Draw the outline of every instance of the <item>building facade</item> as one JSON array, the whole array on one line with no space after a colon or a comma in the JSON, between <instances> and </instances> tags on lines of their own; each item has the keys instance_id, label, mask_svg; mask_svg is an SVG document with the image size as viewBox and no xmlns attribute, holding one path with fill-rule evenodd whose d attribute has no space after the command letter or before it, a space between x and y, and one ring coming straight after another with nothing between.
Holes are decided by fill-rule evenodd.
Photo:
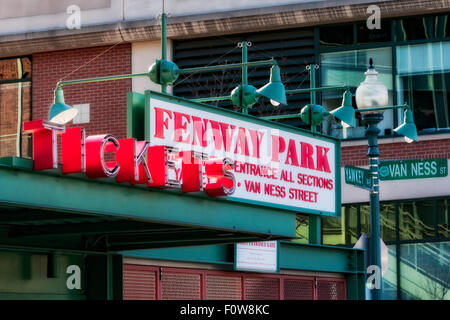
<instances>
[{"instance_id":1,"label":"building facade","mask_svg":"<svg viewBox=\"0 0 450 320\"><path fill-rule=\"evenodd\" d=\"M373 1L368 0L322 1L283 1L274 6L270 1L213 1L207 2L166 0L163 8L168 15L168 58L182 68L240 62L242 58L238 43L245 41L251 44L248 49L248 61L275 58L281 69L282 80L287 89L309 88L311 76L307 66L317 64L315 86L348 85L353 93L364 77L370 57L389 93L389 105L408 103L414 109L414 118L419 134L419 143L408 144L392 130L404 121L402 112L388 110L380 124L380 160L425 159L450 159L449 103L450 33L450 1ZM161 57L160 22L161 4L130 0L79 1L74 8L71 1L56 1L50 10L28 2L15 0L17 11L6 5L0 16L0 157L31 157L31 135L22 132L22 123L30 120L46 119L57 81L147 72L151 64ZM369 233L369 192L347 184L342 178L342 217L321 217L319 238L313 230L317 222L301 212L296 215L297 243L280 243L280 272L275 274L236 272L233 267L233 244L227 244L185 249L163 249L125 252L123 264L123 298L174 299L179 296L204 299L221 297L243 299L359 298L360 294L348 289L353 287L352 269L342 262L362 233ZM450 177L444 177L380 181L382 238L389 250L389 267L383 278L383 298L388 299L449 299L449 203ZM67 87L64 92L66 103L80 110L71 127L83 126L88 134L110 133L120 139L127 137L127 91L142 93L149 89L160 91L160 87L144 77ZM183 75L167 90L177 96L189 99L227 95L241 80L240 72L218 71ZM329 119L321 125L320 132L341 139L341 177L345 176L344 165L368 166L365 128L360 118L353 129ZM309 93L289 95L287 106L275 107L264 101L249 109L249 114L257 117L298 113L310 100ZM337 266L332 262L323 270L307 263L292 264L292 246L296 247L299 255L320 254L308 251L311 243L323 245L322 252L333 252ZM317 94L318 102L331 110L341 105L343 91L335 90ZM249 83L259 87L267 81L267 73L249 67ZM301 128L308 128L299 118L280 121L285 124ZM223 108L240 111L228 101L210 103ZM173 291L174 283L182 283L186 286ZM261 293L262 287L271 289Z\"/></svg>"}]
</instances>

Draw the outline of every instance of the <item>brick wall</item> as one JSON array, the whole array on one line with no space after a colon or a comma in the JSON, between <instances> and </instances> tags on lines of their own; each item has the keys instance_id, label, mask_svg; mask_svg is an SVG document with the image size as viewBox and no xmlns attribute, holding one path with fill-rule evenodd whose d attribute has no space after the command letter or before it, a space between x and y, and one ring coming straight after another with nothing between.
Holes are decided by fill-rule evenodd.
<instances>
[{"instance_id":1,"label":"brick wall","mask_svg":"<svg viewBox=\"0 0 450 320\"><path fill-rule=\"evenodd\" d=\"M443 139L441 140L434 140L414 142L410 144L405 142L399 143L379 144L380 160L395 159L407 159L430 158L450 158L450 139ZM342 147L341 158L341 166L350 165L361 166L368 165L368 159L366 155L368 150L368 145L363 145L359 146Z\"/></svg>"},{"instance_id":2,"label":"brick wall","mask_svg":"<svg viewBox=\"0 0 450 320\"><path fill-rule=\"evenodd\" d=\"M71 124L66 127L78 126L85 128L87 135L102 134L112 134L120 139L126 137L126 93L131 90L131 79L63 86L66 105L90 103L90 122L76 125ZM58 81L74 70L111 47L97 47L41 53L33 54L33 104L32 119L48 119L49 108L53 102L53 92ZM125 74L131 74L131 44L121 44L110 50L84 67L76 71L64 80L69 80Z\"/></svg>"}]
</instances>

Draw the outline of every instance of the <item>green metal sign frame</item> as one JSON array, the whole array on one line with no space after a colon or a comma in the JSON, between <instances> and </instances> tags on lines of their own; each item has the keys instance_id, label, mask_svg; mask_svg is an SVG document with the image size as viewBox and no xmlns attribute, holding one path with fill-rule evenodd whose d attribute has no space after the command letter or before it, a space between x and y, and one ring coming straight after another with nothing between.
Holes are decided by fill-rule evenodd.
<instances>
[{"instance_id":1,"label":"green metal sign frame","mask_svg":"<svg viewBox=\"0 0 450 320\"><path fill-rule=\"evenodd\" d=\"M150 142L150 98L154 98L160 100L196 109L202 111L209 112L239 120L255 123L255 124L309 137L330 143L335 144L335 212L318 210L305 208L301 210L303 213L329 216L340 217L341 213L341 180L340 163L341 155L340 140L335 138L318 133L282 124L268 120L205 104L182 98L158 92L147 90L144 95L137 93L129 93L128 97L127 124L127 131L128 137L133 137L139 139L144 139ZM299 208L280 204L256 201L230 197L223 199L219 199L216 201L227 201L240 202L254 205L278 208L295 212L299 212ZM144 135L141 131L143 121Z\"/></svg>"},{"instance_id":2,"label":"green metal sign frame","mask_svg":"<svg viewBox=\"0 0 450 320\"><path fill-rule=\"evenodd\" d=\"M77 213L123 219L129 219L153 223L186 226L196 226L203 228L234 232L246 232L254 234L269 235L285 238L295 238L295 216L290 211L250 205L229 201L221 201L205 196L190 194L181 194L177 192L116 183L112 180L107 179L92 180L81 175L63 176L58 170L40 171L33 170L33 160L16 158L0 158L0 181L9 188L3 188L0 194L0 204L7 206L48 210L60 212Z\"/></svg>"},{"instance_id":3,"label":"green metal sign frame","mask_svg":"<svg viewBox=\"0 0 450 320\"><path fill-rule=\"evenodd\" d=\"M380 161L379 176L380 180L386 181L391 180L422 179L425 178L433 178L446 177L448 174L448 162L446 158L434 158L432 159L419 159L397 160Z\"/></svg>"},{"instance_id":4,"label":"green metal sign frame","mask_svg":"<svg viewBox=\"0 0 450 320\"><path fill-rule=\"evenodd\" d=\"M369 190L373 189L372 188L372 177L370 171L370 170L358 167L347 165L344 167L345 183L353 185L357 187Z\"/></svg>"}]
</instances>

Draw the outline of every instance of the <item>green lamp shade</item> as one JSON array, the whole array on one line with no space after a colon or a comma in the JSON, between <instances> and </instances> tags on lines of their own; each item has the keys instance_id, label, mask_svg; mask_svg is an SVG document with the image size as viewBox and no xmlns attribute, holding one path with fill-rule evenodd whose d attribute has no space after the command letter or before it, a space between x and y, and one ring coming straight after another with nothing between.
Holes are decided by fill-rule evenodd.
<instances>
[{"instance_id":1,"label":"green lamp shade","mask_svg":"<svg viewBox=\"0 0 450 320\"><path fill-rule=\"evenodd\" d=\"M75 118L78 113L78 109L76 109L68 105L60 103L56 103L51 106L49 114L49 121L54 123L61 124L65 124L69 122Z\"/></svg>"},{"instance_id":2,"label":"green lamp shade","mask_svg":"<svg viewBox=\"0 0 450 320\"><path fill-rule=\"evenodd\" d=\"M249 108L253 106L257 101L257 96L255 87L251 85L238 85L231 93L231 99L234 105L238 106L242 108Z\"/></svg>"},{"instance_id":3,"label":"green lamp shade","mask_svg":"<svg viewBox=\"0 0 450 320\"><path fill-rule=\"evenodd\" d=\"M78 113L78 109L76 109L64 103L64 97L62 88L58 86L54 93L54 104L51 106L49 114L49 121L55 123L64 125L74 119Z\"/></svg>"},{"instance_id":4,"label":"green lamp shade","mask_svg":"<svg viewBox=\"0 0 450 320\"><path fill-rule=\"evenodd\" d=\"M348 125L355 128L356 124L355 115L355 111L353 107L349 106L342 106L330 112L334 117L340 120Z\"/></svg>"},{"instance_id":5,"label":"green lamp shade","mask_svg":"<svg viewBox=\"0 0 450 320\"><path fill-rule=\"evenodd\" d=\"M271 69L270 82L264 86L257 90L258 95L264 96L270 99L272 104L282 104L287 105L285 90L284 86L281 81L280 68L275 64Z\"/></svg>"},{"instance_id":6,"label":"green lamp shade","mask_svg":"<svg viewBox=\"0 0 450 320\"><path fill-rule=\"evenodd\" d=\"M300 117L304 123L315 126L320 124L329 113L323 106L315 104L308 104L301 109Z\"/></svg>"},{"instance_id":7,"label":"green lamp shade","mask_svg":"<svg viewBox=\"0 0 450 320\"><path fill-rule=\"evenodd\" d=\"M167 85L175 82L178 78L178 72L179 68L176 64L170 61L166 60L157 60L150 66L148 74L151 81L157 84Z\"/></svg>"},{"instance_id":8,"label":"green lamp shade","mask_svg":"<svg viewBox=\"0 0 450 320\"><path fill-rule=\"evenodd\" d=\"M338 108L330 112L331 115L340 120L346 124L352 127L356 126L355 114L355 110L352 106L352 96L351 94L348 90L344 92L343 101L341 107Z\"/></svg>"},{"instance_id":9,"label":"green lamp shade","mask_svg":"<svg viewBox=\"0 0 450 320\"><path fill-rule=\"evenodd\" d=\"M398 127L394 129L395 132L399 134L404 136L407 143L410 143L414 141L418 142L418 137L416 125L414 124L413 117L411 109L407 108L405 111L404 123Z\"/></svg>"}]
</instances>

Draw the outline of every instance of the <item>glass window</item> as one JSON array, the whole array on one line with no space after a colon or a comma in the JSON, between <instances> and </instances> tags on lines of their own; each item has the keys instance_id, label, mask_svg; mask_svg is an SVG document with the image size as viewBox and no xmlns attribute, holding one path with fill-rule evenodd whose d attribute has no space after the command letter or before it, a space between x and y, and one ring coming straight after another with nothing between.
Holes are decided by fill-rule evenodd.
<instances>
[{"instance_id":1,"label":"glass window","mask_svg":"<svg viewBox=\"0 0 450 320\"><path fill-rule=\"evenodd\" d=\"M360 208L360 224L361 233L369 234L370 232L370 206L368 205L361 205Z\"/></svg>"},{"instance_id":2,"label":"glass window","mask_svg":"<svg viewBox=\"0 0 450 320\"><path fill-rule=\"evenodd\" d=\"M392 241L396 241L396 235L395 212L395 203L390 203L386 204L380 204L380 216L381 222L380 220L381 237L384 242Z\"/></svg>"},{"instance_id":3,"label":"glass window","mask_svg":"<svg viewBox=\"0 0 450 320\"><path fill-rule=\"evenodd\" d=\"M450 292L449 288L450 278L450 242L442 242L438 243L428 243L406 244L400 246L400 283L402 299L445 300L450 300Z\"/></svg>"},{"instance_id":4,"label":"glass window","mask_svg":"<svg viewBox=\"0 0 450 320\"><path fill-rule=\"evenodd\" d=\"M332 217L326 217L322 219L322 223L323 243L328 245L345 244L354 244L358 240L357 227L357 206L353 205L347 205L342 207L342 212L340 218Z\"/></svg>"},{"instance_id":5,"label":"glass window","mask_svg":"<svg viewBox=\"0 0 450 320\"><path fill-rule=\"evenodd\" d=\"M396 37L396 41L406 41L417 40L428 39L432 38L433 32L433 17L408 17L397 20L395 24L396 26L395 33Z\"/></svg>"},{"instance_id":6,"label":"glass window","mask_svg":"<svg viewBox=\"0 0 450 320\"><path fill-rule=\"evenodd\" d=\"M384 204L380 204L380 225L381 237L384 242L392 241L396 241L395 208L395 203L390 203ZM361 233L370 234L370 205L360 205L360 223Z\"/></svg>"},{"instance_id":7,"label":"glass window","mask_svg":"<svg viewBox=\"0 0 450 320\"><path fill-rule=\"evenodd\" d=\"M396 250L396 245L388 245L388 267L385 273L382 278L382 300L397 300L397 265L396 261L397 257Z\"/></svg>"},{"instance_id":8,"label":"glass window","mask_svg":"<svg viewBox=\"0 0 450 320\"><path fill-rule=\"evenodd\" d=\"M300 239L296 239L292 241L294 242L303 243L309 243L309 223L308 216L306 215L300 215L300 214L296 216L296 236Z\"/></svg>"},{"instance_id":9,"label":"glass window","mask_svg":"<svg viewBox=\"0 0 450 320\"><path fill-rule=\"evenodd\" d=\"M31 152L30 135L22 132L21 126L23 122L31 120L31 60L27 57L23 58L0 59L0 157L14 156L31 157Z\"/></svg>"},{"instance_id":10,"label":"glass window","mask_svg":"<svg viewBox=\"0 0 450 320\"><path fill-rule=\"evenodd\" d=\"M334 26L321 27L319 31L320 33L320 47L335 47L345 45L351 45L354 43L353 30L353 24L348 25Z\"/></svg>"},{"instance_id":11,"label":"glass window","mask_svg":"<svg viewBox=\"0 0 450 320\"><path fill-rule=\"evenodd\" d=\"M440 38L449 37L450 35L450 28L449 15L443 15L439 16L435 16L435 36L436 38Z\"/></svg>"},{"instance_id":12,"label":"glass window","mask_svg":"<svg viewBox=\"0 0 450 320\"><path fill-rule=\"evenodd\" d=\"M446 238L450 237L449 226L449 218L450 204L450 200L446 199L447 200L438 200L437 202L438 218L438 236L442 238Z\"/></svg>"},{"instance_id":13,"label":"glass window","mask_svg":"<svg viewBox=\"0 0 450 320\"><path fill-rule=\"evenodd\" d=\"M434 205L433 201L419 201L415 202L399 203L399 224L400 240L408 240L421 239L434 238Z\"/></svg>"},{"instance_id":14,"label":"glass window","mask_svg":"<svg viewBox=\"0 0 450 320\"><path fill-rule=\"evenodd\" d=\"M325 217L322 221L322 230L323 244L330 245L345 244L345 240L343 228L342 223L343 219L334 217Z\"/></svg>"},{"instance_id":15,"label":"glass window","mask_svg":"<svg viewBox=\"0 0 450 320\"><path fill-rule=\"evenodd\" d=\"M31 82L20 82L16 83L0 83L0 157L14 156L31 157L31 135L27 134L23 134L21 127L17 127L23 123L23 122L31 120ZM18 140L18 136L22 136L19 142Z\"/></svg>"},{"instance_id":16,"label":"glass window","mask_svg":"<svg viewBox=\"0 0 450 320\"><path fill-rule=\"evenodd\" d=\"M371 29L367 28L367 22L357 24L356 28L357 28L357 44L374 43L387 42L391 41L391 20L381 20L381 24L380 29Z\"/></svg>"},{"instance_id":17,"label":"glass window","mask_svg":"<svg viewBox=\"0 0 450 320\"><path fill-rule=\"evenodd\" d=\"M2 81L22 79L27 79L31 78L31 62L29 58L16 58L12 59L6 59L0 60L0 82Z\"/></svg>"},{"instance_id":18,"label":"glass window","mask_svg":"<svg viewBox=\"0 0 450 320\"><path fill-rule=\"evenodd\" d=\"M450 42L438 42L416 45L400 46L396 48L397 67L397 75L396 79L397 87L397 103L400 104L406 102L413 107L414 113L414 121L418 130L428 129L422 132L433 131L429 129L446 128L450 127L449 117L450 109L450 58Z\"/></svg>"},{"instance_id":19,"label":"glass window","mask_svg":"<svg viewBox=\"0 0 450 320\"><path fill-rule=\"evenodd\" d=\"M390 106L393 102L392 49L389 47L383 48L327 53L321 54L321 86L350 85L353 94L359 85L365 78L365 73L369 65L369 59L373 58L374 62L374 66L379 73L378 79L383 82L388 89ZM357 126L353 128L344 126L343 128L333 125L334 119L330 116L323 124L323 132L333 136L337 136L345 138L359 138L365 136L365 130L364 126L360 120L360 114L356 112L357 122ZM343 91L325 91L322 96L322 103L329 111L341 106L342 101ZM392 110L384 111L384 119L378 126L382 131L381 135L388 133L393 129L393 115ZM353 99L353 105L356 109L356 104ZM341 134L337 131L341 130Z\"/></svg>"}]
</instances>

